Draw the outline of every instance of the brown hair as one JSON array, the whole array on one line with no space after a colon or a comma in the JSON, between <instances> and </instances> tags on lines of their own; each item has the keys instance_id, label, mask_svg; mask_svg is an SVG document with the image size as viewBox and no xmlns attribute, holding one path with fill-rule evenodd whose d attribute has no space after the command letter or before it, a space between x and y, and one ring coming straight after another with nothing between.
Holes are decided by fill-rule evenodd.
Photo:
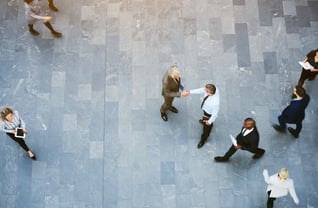
<instances>
[{"instance_id":1,"label":"brown hair","mask_svg":"<svg viewBox=\"0 0 318 208\"><path fill-rule=\"evenodd\" d=\"M13 114L13 112L12 108L8 107L5 107L1 110L0 115L1 113L1 118L4 122L6 120L6 116L10 114Z\"/></svg>"},{"instance_id":2,"label":"brown hair","mask_svg":"<svg viewBox=\"0 0 318 208\"><path fill-rule=\"evenodd\" d=\"M216 90L216 89L215 85L211 84L206 84L205 87L208 91L210 94L215 94Z\"/></svg>"},{"instance_id":3,"label":"brown hair","mask_svg":"<svg viewBox=\"0 0 318 208\"><path fill-rule=\"evenodd\" d=\"M300 97L304 97L306 94L306 92L304 88L300 86L297 85L295 88L296 90L296 92Z\"/></svg>"}]
</instances>

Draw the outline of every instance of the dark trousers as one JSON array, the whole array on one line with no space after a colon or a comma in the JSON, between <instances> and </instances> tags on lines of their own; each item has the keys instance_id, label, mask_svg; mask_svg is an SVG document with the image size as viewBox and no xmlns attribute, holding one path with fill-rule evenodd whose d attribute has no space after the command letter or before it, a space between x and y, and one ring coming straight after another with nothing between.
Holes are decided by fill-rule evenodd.
<instances>
[{"instance_id":1,"label":"dark trousers","mask_svg":"<svg viewBox=\"0 0 318 208\"><path fill-rule=\"evenodd\" d=\"M287 119L283 116L282 115L278 117L278 119L280 126L282 129L286 129L286 123L292 124L296 124L296 130L295 130L297 134L299 134L302 128L302 121L292 121Z\"/></svg>"},{"instance_id":2,"label":"dark trousers","mask_svg":"<svg viewBox=\"0 0 318 208\"><path fill-rule=\"evenodd\" d=\"M210 124L212 125L206 125L204 122L203 124L203 134L202 132L200 143L205 143L209 136L213 126L213 123Z\"/></svg>"},{"instance_id":3,"label":"dark trousers","mask_svg":"<svg viewBox=\"0 0 318 208\"><path fill-rule=\"evenodd\" d=\"M271 198L270 195L271 191L268 191L267 194L268 194L267 207L268 208L273 208L274 200L276 200L276 198Z\"/></svg>"},{"instance_id":4,"label":"dark trousers","mask_svg":"<svg viewBox=\"0 0 318 208\"><path fill-rule=\"evenodd\" d=\"M229 159L237 150L234 145L232 145L229 150L228 150L224 156L227 159ZM265 150L260 148L258 148L254 150L246 150L253 153L258 156L262 155L263 153L264 155Z\"/></svg>"},{"instance_id":5,"label":"dark trousers","mask_svg":"<svg viewBox=\"0 0 318 208\"><path fill-rule=\"evenodd\" d=\"M7 133L7 134L10 138L16 142L27 152L29 151L29 149L25 142L23 138L19 138L15 137L13 133Z\"/></svg>"},{"instance_id":6,"label":"dark trousers","mask_svg":"<svg viewBox=\"0 0 318 208\"><path fill-rule=\"evenodd\" d=\"M168 97L164 96L164 102L161 107L160 110L161 113L165 113L171 108L174 98L175 97Z\"/></svg>"},{"instance_id":7,"label":"dark trousers","mask_svg":"<svg viewBox=\"0 0 318 208\"><path fill-rule=\"evenodd\" d=\"M300 78L298 82L299 87L300 86L303 86L305 80L308 79L314 79L315 77L318 73L318 72L312 72L309 70L305 70L303 67Z\"/></svg>"}]
</instances>

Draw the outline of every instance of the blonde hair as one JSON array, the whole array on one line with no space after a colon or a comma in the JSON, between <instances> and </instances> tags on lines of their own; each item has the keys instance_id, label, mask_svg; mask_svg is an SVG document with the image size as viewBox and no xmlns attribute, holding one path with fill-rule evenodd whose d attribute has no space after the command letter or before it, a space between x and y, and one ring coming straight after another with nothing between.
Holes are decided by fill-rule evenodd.
<instances>
[{"instance_id":1,"label":"blonde hair","mask_svg":"<svg viewBox=\"0 0 318 208\"><path fill-rule=\"evenodd\" d=\"M168 75L172 77L174 77L174 75L179 74L180 74L180 72L179 68L175 65L174 65L170 67L168 71Z\"/></svg>"},{"instance_id":2,"label":"blonde hair","mask_svg":"<svg viewBox=\"0 0 318 208\"><path fill-rule=\"evenodd\" d=\"M281 168L280 172L279 173L279 178L282 180L286 180L288 177L288 169L286 168Z\"/></svg>"},{"instance_id":3,"label":"blonde hair","mask_svg":"<svg viewBox=\"0 0 318 208\"><path fill-rule=\"evenodd\" d=\"M6 117L7 115L12 114L13 114L13 109L9 107L5 107L1 110L0 115L1 113L1 118L3 121L7 120Z\"/></svg>"}]
</instances>

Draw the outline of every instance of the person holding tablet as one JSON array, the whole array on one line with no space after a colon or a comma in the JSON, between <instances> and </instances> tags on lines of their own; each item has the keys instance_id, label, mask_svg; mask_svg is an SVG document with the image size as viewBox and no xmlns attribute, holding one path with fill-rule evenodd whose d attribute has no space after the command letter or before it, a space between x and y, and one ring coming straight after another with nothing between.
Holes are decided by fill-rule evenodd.
<instances>
[{"instance_id":1,"label":"person holding tablet","mask_svg":"<svg viewBox=\"0 0 318 208\"><path fill-rule=\"evenodd\" d=\"M36 160L36 156L29 148L26 144L24 140L25 135L27 132L25 125L25 123L21 118L18 113L18 111L16 111L9 107L5 107L0 111L1 117L1 130L5 132L10 138L16 142L26 151L28 155L31 159Z\"/></svg>"}]
</instances>

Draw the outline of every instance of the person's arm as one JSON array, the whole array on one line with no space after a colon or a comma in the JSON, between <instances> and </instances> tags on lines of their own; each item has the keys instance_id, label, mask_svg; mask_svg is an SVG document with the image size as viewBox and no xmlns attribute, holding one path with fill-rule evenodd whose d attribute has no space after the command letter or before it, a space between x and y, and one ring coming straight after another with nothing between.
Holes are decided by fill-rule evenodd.
<instances>
[{"instance_id":1,"label":"person's arm","mask_svg":"<svg viewBox=\"0 0 318 208\"><path fill-rule=\"evenodd\" d=\"M190 90L190 94L204 94L205 92L204 88L196 88L198 89L194 89Z\"/></svg>"},{"instance_id":2,"label":"person's arm","mask_svg":"<svg viewBox=\"0 0 318 208\"><path fill-rule=\"evenodd\" d=\"M288 188L289 192L293 199L295 203L295 204L299 204L299 200L297 196L294 188L294 184L292 179L290 179L291 183L290 182L290 187Z\"/></svg>"},{"instance_id":3,"label":"person's arm","mask_svg":"<svg viewBox=\"0 0 318 208\"><path fill-rule=\"evenodd\" d=\"M216 119L218 115L219 107L219 105L214 105L212 108L212 112L211 116L207 122L210 124L214 122Z\"/></svg>"},{"instance_id":4,"label":"person's arm","mask_svg":"<svg viewBox=\"0 0 318 208\"><path fill-rule=\"evenodd\" d=\"M3 122L1 122L0 127L1 131L4 131L6 133L15 133L15 130L10 130L5 128L5 126Z\"/></svg>"},{"instance_id":5,"label":"person's arm","mask_svg":"<svg viewBox=\"0 0 318 208\"><path fill-rule=\"evenodd\" d=\"M268 170L266 169L263 170L264 181L268 184L270 184L270 178L268 172Z\"/></svg>"}]
</instances>

